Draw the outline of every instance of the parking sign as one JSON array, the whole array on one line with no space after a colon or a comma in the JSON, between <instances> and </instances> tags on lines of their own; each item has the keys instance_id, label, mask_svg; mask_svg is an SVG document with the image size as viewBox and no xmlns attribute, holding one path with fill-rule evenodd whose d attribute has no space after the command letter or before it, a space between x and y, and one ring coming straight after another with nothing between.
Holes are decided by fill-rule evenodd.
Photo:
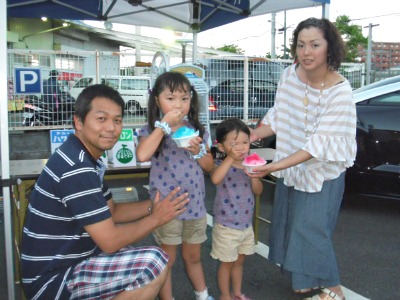
<instances>
[{"instance_id":1,"label":"parking sign","mask_svg":"<svg viewBox=\"0 0 400 300\"><path fill-rule=\"evenodd\" d=\"M15 94L42 94L42 89L41 68L14 68L14 88Z\"/></svg>"}]
</instances>

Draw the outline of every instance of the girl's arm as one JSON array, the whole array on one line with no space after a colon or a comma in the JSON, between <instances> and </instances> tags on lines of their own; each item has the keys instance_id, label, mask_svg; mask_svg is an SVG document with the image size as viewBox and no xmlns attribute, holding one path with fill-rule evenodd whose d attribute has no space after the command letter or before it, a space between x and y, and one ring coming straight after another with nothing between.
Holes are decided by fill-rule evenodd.
<instances>
[{"instance_id":1,"label":"girl's arm","mask_svg":"<svg viewBox=\"0 0 400 300\"><path fill-rule=\"evenodd\" d=\"M213 170L214 166L214 160L210 151L209 147L205 144L205 153L201 158L197 158L198 163L205 172L209 173ZM201 148L202 138L198 137L195 138L189 141L190 145L190 146L185 149L190 152L192 156L196 156L197 155L202 151Z\"/></svg>"},{"instance_id":2,"label":"girl's arm","mask_svg":"<svg viewBox=\"0 0 400 300\"><path fill-rule=\"evenodd\" d=\"M144 136L140 137L138 145L136 152L137 160L141 162L149 161L156 151L158 147L164 136L164 133L161 128L155 128L152 133L148 136Z\"/></svg>"},{"instance_id":3,"label":"girl's arm","mask_svg":"<svg viewBox=\"0 0 400 300\"><path fill-rule=\"evenodd\" d=\"M234 161L234 160L232 157L228 156L222 161L221 165L214 169L214 170L211 175L211 181L216 185L220 184L224 179L228 172Z\"/></svg>"},{"instance_id":4,"label":"girl's arm","mask_svg":"<svg viewBox=\"0 0 400 300\"><path fill-rule=\"evenodd\" d=\"M202 158L198 159L197 160L199 164L203 170L204 171L208 173L212 172L212 171L214 168L214 160L210 151L208 147L206 145L207 152Z\"/></svg>"},{"instance_id":5,"label":"girl's arm","mask_svg":"<svg viewBox=\"0 0 400 300\"><path fill-rule=\"evenodd\" d=\"M139 140L139 144L137 148L136 153L137 158L139 162L149 161L156 151L164 136L164 131L160 128L156 127L149 136L142 136ZM184 116L180 111L176 110L172 110L165 115L160 122L163 123L163 122L167 123L169 127L173 129L175 127L179 124Z\"/></svg>"}]
</instances>

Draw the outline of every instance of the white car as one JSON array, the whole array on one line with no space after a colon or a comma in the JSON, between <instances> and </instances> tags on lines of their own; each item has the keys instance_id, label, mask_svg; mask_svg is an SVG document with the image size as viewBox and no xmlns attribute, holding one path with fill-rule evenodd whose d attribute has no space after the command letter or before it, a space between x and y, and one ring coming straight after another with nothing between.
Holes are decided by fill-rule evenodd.
<instances>
[{"instance_id":1,"label":"white car","mask_svg":"<svg viewBox=\"0 0 400 300\"><path fill-rule=\"evenodd\" d=\"M142 76L117 76L109 75L107 76L101 76L100 84L105 84L117 90L121 95L125 102L125 109L128 114L138 114L142 113L147 109L150 86L150 77ZM70 94L76 99L83 89L96 82L96 76L86 76L81 78L71 87Z\"/></svg>"}]
</instances>

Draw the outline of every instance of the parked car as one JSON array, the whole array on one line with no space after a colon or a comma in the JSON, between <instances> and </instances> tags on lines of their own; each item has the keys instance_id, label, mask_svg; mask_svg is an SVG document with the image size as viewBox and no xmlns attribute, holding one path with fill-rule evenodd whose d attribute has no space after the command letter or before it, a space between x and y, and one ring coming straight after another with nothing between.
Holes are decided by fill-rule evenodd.
<instances>
[{"instance_id":1,"label":"parked car","mask_svg":"<svg viewBox=\"0 0 400 300\"><path fill-rule=\"evenodd\" d=\"M355 90L354 93L359 93L368 90L376 88L382 86L395 83L398 82L400 82L400 75L392 77L377 81L373 83L366 85Z\"/></svg>"},{"instance_id":2,"label":"parked car","mask_svg":"<svg viewBox=\"0 0 400 300\"><path fill-rule=\"evenodd\" d=\"M265 114L269 107L273 106L277 87L284 65L264 58L250 58L248 62L248 72L245 72L245 65L243 60L233 59L213 59L207 63L207 71L208 83L210 87L209 98L209 102L210 120L221 120L233 117L244 119L245 115L250 119L257 119ZM247 103L248 110L245 109L245 103ZM244 86L247 79L248 85ZM245 93L245 88L248 88L247 93ZM247 102L244 95L247 95Z\"/></svg>"},{"instance_id":3,"label":"parked car","mask_svg":"<svg viewBox=\"0 0 400 300\"><path fill-rule=\"evenodd\" d=\"M244 96L245 94L244 79L238 79L232 80L228 79L211 89L209 93L209 102L210 120L217 120L229 117L244 119L244 105L245 101ZM265 115L267 111L273 104L277 87L277 83L272 81L262 80L250 79L248 85L248 91L247 95L248 99L248 119L257 119Z\"/></svg>"},{"instance_id":4,"label":"parked car","mask_svg":"<svg viewBox=\"0 0 400 300\"><path fill-rule=\"evenodd\" d=\"M357 152L356 159L353 166L347 170L346 177L346 193L350 193L381 198L400 200L400 85L400 80L396 79L374 83L354 91L354 99L356 104L357 118ZM251 144L253 147L266 148L275 148L275 137L270 137Z\"/></svg>"},{"instance_id":5,"label":"parked car","mask_svg":"<svg viewBox=\"0 0 400 300\"><path fill-rule=\"evenodd\" d=\"M117 90L121 95L125 102L125 108L127 113L132 115L137 114L143 113L147 108L148 100L149 96L150 82L150 77L142 76L123 76L109 75L107 76L101 76L101 83L109 86ZM73 97L77 98L81 91L88 86L94 84L95 80L95 75L83 77L76 82L71 88L70 92Z\"/></svg>"},{"instance_id":6,"label":"parked car","mask_svg":"<svg viewBox=\"0 0 400 300\"><path fill-rule=\"evenodd\" d=\"M380 83L377 87L360 89L354 92L354 98L356 103L357 115L357 145L358 147L356 160L353 166L347 171L346 182L346 190L349 192L355 192L360 194L400 200L400 88L400 80L394 80L394 83L384 84Z\"/></svg>"}]
</instances>

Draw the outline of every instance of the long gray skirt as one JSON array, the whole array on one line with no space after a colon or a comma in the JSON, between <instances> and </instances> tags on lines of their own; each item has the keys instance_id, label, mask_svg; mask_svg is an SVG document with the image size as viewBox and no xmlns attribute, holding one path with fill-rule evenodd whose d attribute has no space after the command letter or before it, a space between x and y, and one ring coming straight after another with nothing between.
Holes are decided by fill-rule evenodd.
<instances>
[{"instance_id":1,"label":"long gray skirt","mask_svg":"<svg viewBox=\"0 0 400 300\"><path fill-rule=\"evenodd\" d=\"M313 193L301 192L283 184L283 179L278 179L276 185L271 227L269 260L281 266L285 273L290 276L293 289L302 289L318 287L332 287L340 284L337 264L332 239L344 191L345 171L338 178L324 182L321 192Z\"/></svg>"}]
</instances>

